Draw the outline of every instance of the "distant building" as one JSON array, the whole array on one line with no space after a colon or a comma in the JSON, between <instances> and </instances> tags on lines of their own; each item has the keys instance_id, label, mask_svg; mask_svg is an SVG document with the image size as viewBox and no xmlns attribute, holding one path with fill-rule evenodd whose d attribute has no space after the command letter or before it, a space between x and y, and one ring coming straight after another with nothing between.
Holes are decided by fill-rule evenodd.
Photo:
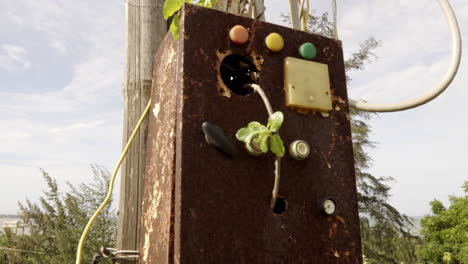
<instances>
[{"instance_id":1,"label":"distant building","mask_svg":"<svg viewBox=\"0 0 468 264\"><path fill-rule=\"evenodd\" d=\"M21 220L20 216L16 215L0 215L0 231L4 231L7 228L18 235L30 234L29 233L29 226Z\"/></svg>"}]
</instances>

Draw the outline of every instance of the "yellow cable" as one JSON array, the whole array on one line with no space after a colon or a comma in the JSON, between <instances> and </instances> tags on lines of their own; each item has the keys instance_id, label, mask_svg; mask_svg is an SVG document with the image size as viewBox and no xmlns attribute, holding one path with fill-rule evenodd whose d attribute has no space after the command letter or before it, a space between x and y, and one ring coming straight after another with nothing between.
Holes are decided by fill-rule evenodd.
<instances>
[{"instance_id":1,"label":"yellow cable","mask_svg":"<svg viewBox=\"0 0 468 264\"><path fill-rule=\"evenodd\" d=\"M123 161L128 151L130 146L141 126L150 108L151 100L150 100L139 120L125 147L115 168L109 183L109 187L108 192L104 200L96 211L90 219L83 231L82 235L79 242L76 259L76 264L81 264L83 251L84 243L90 231L90 229L97 217L109 201L111 197L116 176L121 164Z\"/></svg>"}]
</instances>

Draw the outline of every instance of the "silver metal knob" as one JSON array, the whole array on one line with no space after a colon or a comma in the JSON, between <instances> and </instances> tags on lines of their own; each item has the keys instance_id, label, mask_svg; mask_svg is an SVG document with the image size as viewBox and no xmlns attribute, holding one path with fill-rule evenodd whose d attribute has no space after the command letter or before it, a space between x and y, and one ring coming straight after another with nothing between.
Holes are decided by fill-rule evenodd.
<instances>
[{"instance_id":1,"label":"silver metal knob","mask_svg":"<svg viewBox=\"0 0 468 264\"><path fill-rule=\"evenodd\" d=\"M301 140L297 140L293 142L292 142L289 147L289 152L292 157L297 160L303 160L306 158L307 158L310 153L310 148L308 144L305 141Z\"/></svg>"}]
</instances>

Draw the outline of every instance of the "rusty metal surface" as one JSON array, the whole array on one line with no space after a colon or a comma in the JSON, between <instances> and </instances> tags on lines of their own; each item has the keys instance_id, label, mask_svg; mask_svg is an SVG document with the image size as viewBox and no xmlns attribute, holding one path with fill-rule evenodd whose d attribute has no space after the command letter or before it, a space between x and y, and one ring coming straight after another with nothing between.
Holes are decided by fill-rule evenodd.
<instances>
[{"instance_id":1,"label":"rusty metal surface","mask_svg":"<svg viewBox=\"0 0 468 264\"><path fill-rule=\"evenodd\" d=\"M165 118L150 120L148 163L145 184L145 205L142 230L151 231L149 245L142 239L142 249L147 251L145 263L351 263L362 263L351 136L341 42L275 25L198 7L186 5L178 48L178 71L183 71L183 77L174 85L176 75L172 67L158 70L167 73L169 87L157 79L153 89L153 100L162 101L160 113ZM271 102L273 109L284 113L285 119L280 134L286 146L298 139L304 140L311 146L311 153L305 161L296 161L287 154L282 160L280 194L287 202L287 208L283 215L275 215L269 207L274 176L274 154L253 157L247 154L242 143L235 139L235 131L252 121L267 122L267 111L257 94L223 96L217 75L220 55L232 52L244 55L261 64L260 83ZM319 51L315 61L328 64L330 73L333 108L328 118L318 113L301 114L285 107L283 84L283 60L286 56L299 57L298 48L305 41L313 42ZM220 126L241 151L237 157L232 159L206 143L200 126L205 120ZM243 45L235 45L228 40L228 29L237 24L243 24L250 32L249 41ZM264 44L264 39L271 31L283 35L286 47L279 53L269 53ZM319 201L326 197L333 197L337 204L336 215L326 217L320 213ZM171 230L169 204L174 189L174 228ZM175 136L176 151L170 132L174 127L174 110L177 116ZM167 232L173 232L174 239L172 243ZM160 196L160 206L154 206Z\"/></svg>"},{"instance_id":2,"label":"rusty metal surface","mask_svg":"<svg viewBox=\"0 0 468 264\"><path fill-rule=\"evenodd\" d=\"M176 112L176 43L167 35L155 57L155 64L151 98L152 104L149 116L149 125L147 158L145 166L144 195L142 210L140 244L140 263L169 263L173 255L173 219L174 205L173 207L175 168L175 136Z\"/></svg>"}]
</instances>

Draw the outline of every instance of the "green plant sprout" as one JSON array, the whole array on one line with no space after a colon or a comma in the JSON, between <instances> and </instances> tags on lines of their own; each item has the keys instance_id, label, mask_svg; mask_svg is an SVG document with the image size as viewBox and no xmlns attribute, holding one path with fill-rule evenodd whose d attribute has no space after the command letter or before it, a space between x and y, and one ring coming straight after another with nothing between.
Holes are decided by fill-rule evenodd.
<instances>
[{"instance_id":1,"label":"green plant sprout","mask_svg":"<svg viewBox=\"0 0 468 264\"><path fill-rule=\"evenodd\" d=\"M250 153L254 153L259 155L262 153L266 153L270 150L279 157L283 157L285 153L285 150L283 142L280 137L277 133L283 123L284 117L283 112L277 111L271 115L268 119L268 124L265 126L255 121L249 123L247 127L242 128L238 130L236 134L236 138L240 141L244 142L247 149Z\"/></svg>"},{"instance_id":2,"label":"green plant sprout","mask_svg":"<svg viewBox=\"0 0 468 264\"><path fill-rule=\"evenodd\" d=\"M236 135L237 139L245 143L245 145L249 153L253 155L259 155L268 152L269 149L276 154L275 163L275 173L274 185L272 193L271 208L274 208L278 197L280 180L280 167L281 159L285 153L283 142L278 134L278 132L284 120L284 116L282 112L278 111L273 113L273 110L267 97L262 88L258 84L252 83L245 86L252 88L257 93L258 93L263 101L269 116L267 126L265 126L256 121L249 123L247 127L239 129Z\"/></svg>"},{"instance_id":3,"label":"green plant sprout","mask_svg":"<svg viewBox=\"0 0 468 264\"><path fill-rule=\"evenodd\" d=\"M164 5L163 10L164 19L166 20L172 16L174 17L170 26L170 30L175 40L179 39L180 27L180 17L179 13L184 3L195 4L195 1L191 0L166 0ZM211 8L219 1L217 0L198 0L197 4L204 7Z\"/></svg>"}]
</instances>

